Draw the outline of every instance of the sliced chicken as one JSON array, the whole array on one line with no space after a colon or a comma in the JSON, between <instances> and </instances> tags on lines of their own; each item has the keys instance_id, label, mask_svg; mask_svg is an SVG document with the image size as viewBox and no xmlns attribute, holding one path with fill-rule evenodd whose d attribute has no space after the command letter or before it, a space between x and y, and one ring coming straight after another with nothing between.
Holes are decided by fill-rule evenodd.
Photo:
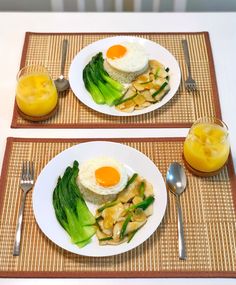
<instances>
[{"instance_id":1,"label":"sliced chicken","mask_svg":"<svg viewBox=\"0 0 236 285\"><path fill-rule=\"evenodd\" d=\"M111 207L104 209L102 213L102 216L104 219L103 225L105 229L109 229L113 227L113 226L119 218L123 215L124 215L124 207L122 203L119 203Z\"/></svg>"},{"instance_id":2,"label":"sliced chicken","mask_svg":"<svg viewBox=\"0 0 236 285\"><path fill-rule=\"evenodd\" d=\"M144 193L145 197L154 196L154 193L152 184L146 180L145 179L145 184Z\"/></svg>"},{"instance_id":3,"label":"sliced chicken","mask_svg":"<svg viewBox=\"0 0 236 285\"><path fill-rule=\"evenodd\" d=\"M132 217L132 221L141 222L145 221L147 218L147 217L145 213L141 208L137 208L139 209L136 209Z\"/></svg>"},{"instance_id":4,"label":"sliced chicken","mask_svg":"<svg viewBox=\"0 0 236 285\"><path fill-rule=\"evenodd\" d=\"M146 216L147 217L151 216L153 213L153 204L151 204L148 208L144 210L144 212Z\"/></svg>"},{"instance_id":5,"label":"sliced chicken","mask_svg":"<svg viewBox=\"0 0 236 285\"><path fill-rule=\"evenodd\" d=\"M143 179L139 176L137 176L135 180L127 187L128 188L119 193L118 197L117 199L123 203L127 203L127 202L132 200L134 197L139 195L139 191L138 186L142 180Z\"/></svg>"},{"instance_id":6,"label":"sliced chicken","mask_svg":"<svg viewBox=\"0 0 236 285\"><path fill-rule=\"evenodd\" d=\"M126 235L127 235L132 232L138 229L143 226L146 222L146 219L145 221L139 222L129 222L126 229L125 234Z\"/></svg>"}]
</instances>

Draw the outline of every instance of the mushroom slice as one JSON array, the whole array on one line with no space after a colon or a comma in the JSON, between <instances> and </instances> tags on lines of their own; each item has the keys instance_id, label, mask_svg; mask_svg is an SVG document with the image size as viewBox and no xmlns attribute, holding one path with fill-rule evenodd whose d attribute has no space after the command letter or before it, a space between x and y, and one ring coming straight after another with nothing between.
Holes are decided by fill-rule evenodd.
<instances>
[{"instance_id":1,"label":"mushroom slice","mask_svg":"<svg viewBox=\"0 0 236 285\"><path fill-rule=\"evenodd\" d=\"M149 60L149 64L150 68L159 68L157 67L161 68L159 67L164 68L164 65L159 62L156 60Z\"/></svg>"},{"instance_id":2,"label":"mushroom slice","mask_svg":"<svg viewBox=\"0 0 236 285\"><path fill-rule=\"evenodd\" d=\"M161 86L159 88L166 82L166 79L160 78L159 78L155 80L153 85L155 86L155 89L159 90L157 88L159 87L157 86Z\"/></svg>"},{"instance_id":3,"label":"mushroom slice","mask_svg":"<svg viewBox=\"0 0 236 285\"><path fill-rule=\"evenodd\" d=\"M134 111L135 107L135 105L132 106L127 108L123 108L122 109L120 108L116 108L123 112L130 113Z\"/></svg>"},{"instance_id":4,"label":"mushroom slice","mask_svg":"<svg viewBox=\"0 0 236 285\"><path fill-rule=\"evenodd\" d=\"M152 92L153 90L153 94L156 90L152 89L150 90L145 90L141 92L141 93L145 99L146 101L151 102L155 102L155 100L152 96Z\"/></svg>"},{"instance_id":5,"label":"mushroom slice","mask_svg":"<svg viewBox=\"0 0 236 285\"><path fill-rule=\"evenodd\" d=\"M122 203L119 203L111 207L104 209L102 213L102 217L104 218L103 225L103 226L105 229L109 229L113 227L113 226L116 222L118 218L124 214L124 207Z\"/></svg>"},{"instance_id":6,"label":"mushroom slice","mask_svg":"<svg viewBox=\"0 0 236 285\"><path fill-rule=\"evenodd\" d=\"M132 201L133 204L137 204L143 201L142 197L139 196L135 196Z\"/></svg>"},{"instance_id":7,"label":"mushroom slice","mask_svg":"<svg viewBox=\"0 0 236 285\"><path fill-rule=\"evenodd\" d=\"M129 108L132 112L132 109L134 109L136 103L132 100L134 99L130 99L130 101L128 98L128 100L116 106L116 108L122 111L124 111L128 112Z\"/></svg>"},{"instance_id":8,"label":"mushroom slice","mask_svg":"<svg viewBox=\"0 0 236 285\"><path fill-rule=\"evenodd\" d=\"M165 89L155 96L155 100L158 101L159 101L168 93L169 89L169 88L166 89L165 87Z\"/></svg>"},{"instance_id":9,"label":"mushroom slice","mask_svg":"<svg viewBox=\"0 0 236 285\"><path fill-rule=\"evenodd\" d=\"M98 220L97 222L99 226L100 231L101 231L105 234L109 236L113 235L112 234L112 229L113 225L109 228L105 228L104 225L104 220L102 219L103 220Z\"/></svg>"},{"instance_id":10,"label":"mushroom slice","mask_svg":"<svg viewBox=\"0 0 236 285\"><path fill-rule=\"evenodd\" d=\"M140 106L136 106L135 109L140 110L149 106L152 105L151 103L146 101L147 102L145 102L141 105Z\"/></svg>"},{"instance_id":11,"label":"mushroom slice","mask_svg":"<svg viewBox=\"0 0 236 285\"><path fill-rule=\"evenodd\" d=\"M141 91L145 90L145 84L141 84L140 82L135 81L133 84L133 85L137 91Z\"/></svg>"},{"instance_id":12,"label":"mushroom slice","mask_svg":"<svg viewBox=\"0 0 236 285\"><path fill-rule=\"evenodd\" d=\"M111 235L107 235L99 229L97 229L96 234L97 238L100 239L106 238Z\"/></svg>"},{"instance_id":13,"label":"mushroom slice","mask_svg":"<svg viewBox=\"0 0 236 285\"><path fill-rule=\"evenodd\" d=\"M119 241L120 239L120 235L122 227L124 222L122 220L121 222L117 222L114 226L113 229L113 233L112 237L113 235L113 240L115 241Z\"/></svg>"},{"instance_id":14,"label":"mushroom slice","mask_svg":"<svg viewBox=\"0 0 236 285\"><path fill-rule=\"evenodd\" d=\"M149 64L151 71L154 75L154 77L156 77L158 73L159 70L164 69L165 69L164 65L163 65L159 62L155 60L151 60L150 59Z\"/></svg>"},{"instance_id":15,"label":"mushroom slice","mask_svg":"<svg viewBox=\"0 0 236 285\"><path fill-rule=\"evenodd\" d=\"M129 222L126 229L125 234L126 235L138 229L143 226L146 222L146 220L141 222L135 222L137 221L133 222Z\"/></svg>"},{"instance_id":16,"label":"mushroom slice","mask_svg":"<svg viewBox=\"0 0 236 285\"><path fill-rule=\"evenodd\" d=\"M126 99L135 95L136 93L136 89L132 86L130 86L125 94L126 95L122 98L125 99Z\"/></svg>"},{"instance_id":17,"label":"mushroom slice","mask_svg":"<svg viewBox=\"0 0 236 285\"><path fill-rule=\"evenodd\" d=\"M144 73L146 74L142 74L137 77L135 81L139 83L149 81L150 80L149 77L149 73Z\"/></svg>"},{"instance_id":18,"label":"mushroom slice","mask_svg":"<svg viewBox=\"0 0 236 285\"><path fill-rule=\"evenodd\" d=\"M146 102L146 101L143 95L142 94L138 94L133 100L136 104L140 106L141 105Z\"/></svg>"}]
</instances>

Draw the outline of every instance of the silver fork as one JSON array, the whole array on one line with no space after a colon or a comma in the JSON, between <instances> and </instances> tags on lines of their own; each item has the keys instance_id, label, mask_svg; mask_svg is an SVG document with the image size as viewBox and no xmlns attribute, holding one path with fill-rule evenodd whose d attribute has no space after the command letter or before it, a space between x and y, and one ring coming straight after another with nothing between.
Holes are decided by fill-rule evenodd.
<instances>
[{"instance_id":1,"label":"silver fork","mask_svg":"<svg viewBox=\"0 0 236 285\"><path fill-rule=\"evenodd\" d=\"M184 53L185 60L188 70L188 77L185 82L185 86L188 91L194 91L198 88L197 87L195 80L192 78L190 64L190 60L188 47L187 40L182 40L182 44Z\"/></svg>"},{"instance_id":2,"label":"silver fork","mask_svg":"<svg viewBox=\"0 0 236 285\"><path fill-rule=\"evenodd\" d=\"M14 245L13 252L13 256L19 256L20 252L21 236L21 230L22 226L23 214L26 196L29 191L30 190L31 190L34 184L34 169L33 162L28 161L24 161L22 165L22 170L20 183L20 187L23 191L23 195L21 201L21 205L19 210L17 227L16 232Z\"/></svg>"}]
</instances>

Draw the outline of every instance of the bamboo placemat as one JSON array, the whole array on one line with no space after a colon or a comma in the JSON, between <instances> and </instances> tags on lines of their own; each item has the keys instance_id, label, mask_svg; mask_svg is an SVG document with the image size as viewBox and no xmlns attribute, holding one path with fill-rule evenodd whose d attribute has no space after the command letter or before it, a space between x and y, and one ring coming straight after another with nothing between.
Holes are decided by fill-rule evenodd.
<instances>
[{"instance_id":1,"label":"bamboo placemat","mask_svg":"<svg viewBox=\"0 0 236 285\"><path fill-rule=\"evenodd\" d=\"M65 33L61 34L57 33L35 33L27 32L25 38L20 67L31 65L43 65L48 69L54 79L60 74L61 44L64 38L68 39L69 43L65 75L68 76L68 71L71 63L75 55L83 48L89 44L103 38L120 35L130 35L140 37L151 40L158 43L168 49L176 58L180 66L182 78L179 90L176 94L169 102L159 109L143 115L128 117L115 117L99 113L86 106L76 98L71 90L66 92L66 96L61 96L59 102L59 110L56 115L47 121L34 123L25 120L20 117L17 112L16 105L14 108L13 117L11 126L15 128L123 128L129 128L170 127L190 127L193 122L200 117L207 116L212 116L221 117L214 66L209 36L208 32L188 33L102 33L97 34L91 33ZM187 71L181 41L183 39L187 39L190 51L191 68L193 76L197 83L198 92L188 93L184 86L184 81L187 77Z\"/></svg>"},{"instance_id":2,"label":"bamboo placemat","mask_svg":"<svg viewBox=\"0 0 236 285\"><path fill-rule=\"evenodd\" d=\"M0 277L236 277L236 218L235 214L236 198L235 188L236 182L231 159L225 168L217 176L210 178L199 178L192 175L186 170L188 182L188 187L181 197L183 213L187 253L187 261L182 261L178 259L177 216L174 196L168 193L168 204L165 216L161 224L155 232L146 242L129 252L111 257L84 257L66 251L53 244L39 229L34 219L32 207L32 191L28 193L25 207L22 239L21 255L17 257L12 257L12 250L20 199L19 179L23 160L34 160L36 178L49 160L63 150L75 144L87 141L89 139L38 139L8 138L2 171L0 190L1 198L0 235ZM182 157L183 138L143 139L133 138L135 139L114 139L110 140L131 146L145 153L158 167L164 176L170 162L177 161L183 164Z\"/></svg>"}]
</instances>

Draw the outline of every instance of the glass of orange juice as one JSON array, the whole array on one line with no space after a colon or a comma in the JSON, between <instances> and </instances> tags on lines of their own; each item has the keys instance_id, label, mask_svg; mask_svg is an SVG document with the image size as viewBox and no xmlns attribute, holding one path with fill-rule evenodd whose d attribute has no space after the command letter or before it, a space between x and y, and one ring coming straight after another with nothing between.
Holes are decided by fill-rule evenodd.
<instances>
[{"instance_id":1,"label":"glass of orange juice","mask_svg":"<svg viewBox=\"0 0 236 285\"><path fill-rule=\"evenodd\" d=\"M58 96L56 88L53 81L45 67L41 66L26 66L19 71L17 75L16 100L17 105L19 113L26 119L34 121L38 121L47 119L52 116L55 112L57 108L58 102Z\"/></svg>"},{"instance_id":2,"label":"glass of orange juice","mask_svg":"<svg viewBox=\"0 0 236 285\"><path fill-rule=\"evenodd\" d=\"M216 118L212 117L206 117L198 120L193 124L185 140L184 145L184 157L187 167L195 174L202 176L209 176L217 174L227 161L229 154L230 149L228 135L228 129L224 122Z\"/></svg>"}]
</instances>

